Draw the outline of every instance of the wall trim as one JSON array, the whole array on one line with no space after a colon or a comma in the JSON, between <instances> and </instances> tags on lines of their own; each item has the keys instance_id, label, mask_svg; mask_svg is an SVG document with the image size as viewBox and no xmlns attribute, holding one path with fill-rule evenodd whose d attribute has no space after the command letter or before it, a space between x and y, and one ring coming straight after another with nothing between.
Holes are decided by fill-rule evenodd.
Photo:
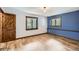
<instances>
[{"instance_id":1,"label":"wall trim","mask_svg":"<svg viewBox=\"0 0 79 59\"><path fill-rule=\"evenodd\" d=\"M47 32L44 33L33 35L23 37L15 38L17 39L21 39L29 37L37 36L40 35L47 34Z\"/></svg>"},{"instance_id":2,"label":"wall trim","mask_svg":"<svg viewBox=\"0 0 79 59\"><path fill-rule=\"evenodd\" d=\"M53 28L47 28L50 29L56 30L65 31L75 32L79 32L79 30L75 30L65 29Z\"/></svg>"}]
</instances>

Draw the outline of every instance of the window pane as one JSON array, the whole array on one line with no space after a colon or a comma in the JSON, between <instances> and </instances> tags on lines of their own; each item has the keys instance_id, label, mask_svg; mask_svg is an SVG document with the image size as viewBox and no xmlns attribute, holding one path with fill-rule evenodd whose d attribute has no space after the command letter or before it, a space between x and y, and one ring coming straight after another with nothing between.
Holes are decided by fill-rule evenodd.
<instances>
[{"instance_id":1,"label":"window pane","mask_svg":"<svg viewBox=\"0 0 79 59\"><path fill-rule=\"evenodd\" d=\"M33 19L33 28L36 28L36 19Z\"/></svg>"},{"instance_id":2,"label":"window pane","mask_svg":"<svg viewBox=\"0 0 79 59\"><path fill-rule=\"evenodd\" d=\"M59 17L60 18L56 18L56 26L61 26L61 18Z\"/></svg>"},{"instance_id":3,"label":"window pane","mask_svg":"<svg viewBox=\"0 0 79 59\"><path fill-rule=\"evenodd\" d=\"M32 19L31 18L27 18L27 29L31 29L32 27Z\"/></svg>"},{"instance_id":4,"label":"window pane","mask_svg":"<svg viewBox=\"0 0 79 59\"><path fill-rule=\"evenodd\" d=\"M53 26L55 26L55 19L52 19L51 24Z\"/></svg>"}]
</instances>

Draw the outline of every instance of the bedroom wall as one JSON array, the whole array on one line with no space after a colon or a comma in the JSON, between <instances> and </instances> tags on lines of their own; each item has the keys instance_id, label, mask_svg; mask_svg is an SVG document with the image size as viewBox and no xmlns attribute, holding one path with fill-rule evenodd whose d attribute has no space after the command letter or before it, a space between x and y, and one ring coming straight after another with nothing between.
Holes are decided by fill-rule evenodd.
<instances>
[{"instance_id":1,"label":"bedroom wall","mask_svg":"<svg viewBox=\"0 0 79 59\"><path fill-rule=\"evenodd\" d=\"M45 17L32 14L26 13L22 11L14 9L10 7L11 8L7 7L6 7L1 8L5 11L4 12L16 14L16 38L18 38L28 36L39 34L48 32L47 31L47 18ZM38 17L38 29L36 30L28 30L27 32L26 27L26 23L25 25L26 21L26 17L24 16L31 16Z\"/></svg>"},{"instance_id":2,"label":"bedroom wall","mask_svg":"<svg viewBox=\"0 0 79 59\"><path fill-rule=\"evenodd\" d=\"M55 29L50 27L50 23L51 17L53 17L57 16L57 15L48 17L48 33L50 33L54 34L59 35L70 38L75 40L79 40L79 11L75 11L73 12L61 14L58 15L61 16L62 18L62 27L61 28L55 28ZM64 31L66 30L73 30L71 31ZM61 29L65 29L63 30L61 30ZM59 31L58 29L59 29L60 29ZM75 30L77 31L74 31Z\"/></svg>"}]
</instances>

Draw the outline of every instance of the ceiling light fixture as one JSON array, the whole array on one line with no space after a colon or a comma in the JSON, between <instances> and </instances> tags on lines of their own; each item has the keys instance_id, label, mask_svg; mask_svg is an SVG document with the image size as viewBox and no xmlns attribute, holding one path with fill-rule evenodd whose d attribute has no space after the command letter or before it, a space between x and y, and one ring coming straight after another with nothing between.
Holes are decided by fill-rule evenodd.
<instances>
[{"instance_id":1,"label":"ceiling light fixture","mask_svg":"<svg viewBox=\"0 0 79 59\"><path fill-rule=\"evenodd\" d=\"M42 7L43 12L45 13L46 12L48 8L46 7Z\"/></svg>"}]
</instances>

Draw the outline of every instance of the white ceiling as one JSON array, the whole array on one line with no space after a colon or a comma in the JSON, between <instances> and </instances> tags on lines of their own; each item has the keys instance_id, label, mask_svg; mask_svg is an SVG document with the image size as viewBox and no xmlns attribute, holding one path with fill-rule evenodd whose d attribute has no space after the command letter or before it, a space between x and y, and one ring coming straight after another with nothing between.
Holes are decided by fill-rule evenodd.
<instances>
[{"instance_id":1,"label":"white ceiling","mask_svg":"<svg viewBox=\"0 0 79 59\"><path fill-rule=\"evenodd\" d=\"M13 8L24 12L34 14L44 16L50 16L58 14L70 12L74 11L79 10L79 7L48 7L47 11L45 13L42 9L42 7L11 7Z\"/></svg>"}]
</instances>

